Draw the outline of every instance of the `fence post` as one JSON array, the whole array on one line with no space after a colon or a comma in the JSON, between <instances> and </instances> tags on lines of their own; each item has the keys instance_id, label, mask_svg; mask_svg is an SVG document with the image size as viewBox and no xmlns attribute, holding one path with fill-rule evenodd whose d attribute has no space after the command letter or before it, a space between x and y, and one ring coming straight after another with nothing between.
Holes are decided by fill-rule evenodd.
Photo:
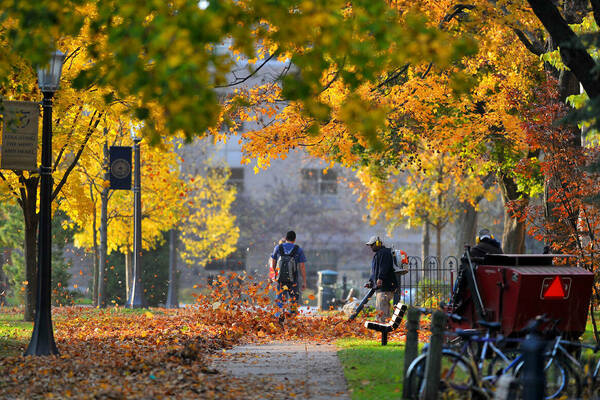
<instances>
[{"instance_id":1,"label":"fence post","mask_svg":"<svg viewBox=\"0 0 600 400\"><path fill-rule=\"evenodd\" d=\"M545 387L544 362L544 350L545 344L536 335L532 335L524 341L521 347L524 361L522 377L523 397L524 400L540 400L544 399L545 395L544 391Z\"/></svg>"},{"instance_id":2,"label":"fence post","mask_svg":"<svg viewBox=\"0 0 600 400\"><path fill-rule=\"evenodd\" d=\"M411 307L407 313L407 321L406 325L407 329L405 346L404 361L404 378L403 382L406 382L406 374L409 366L418 354L418 331L419 327L420 311ZM403 385L403 397L407 398L408 385Z\"/></svg>"},{"instance_id":3,"label":"fence post","mask_svg":"<svg viewBox=\"0 0 600 400\"><path fill-rule=\"evenodd\" d=\"M438 397L438 392L440 379L442 351L444 336L444 329L446 325L446 314L441 311L435 311L432 316L431 327L431 334L429 347L426 358L424 392L421 398L425 400L436 400Z\"/></svg>"}]
</instances>

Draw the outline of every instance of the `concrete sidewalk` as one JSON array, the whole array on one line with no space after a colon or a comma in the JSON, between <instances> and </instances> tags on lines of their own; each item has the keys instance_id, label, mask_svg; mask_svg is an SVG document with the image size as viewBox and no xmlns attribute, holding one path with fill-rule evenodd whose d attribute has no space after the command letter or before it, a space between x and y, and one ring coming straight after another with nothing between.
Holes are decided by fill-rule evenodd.
<instances>
[{"instance_id":1,"label":"concrete sidewalk","mask_svg":"<svg viewBox=\"0 0 600 400\"><path fill-rule=\"evenodd\" d=\"M228 375L235 387L247 387L249 392L244 394L243 399L292 399L323 400L328 399L349 400L342 367L338 359L335 345L329 344L313 344L306 342L277 342L268 344L240 346L230 350L220 359L215 361L213 365L221 374Z\"/></svg>"}]
</instances>

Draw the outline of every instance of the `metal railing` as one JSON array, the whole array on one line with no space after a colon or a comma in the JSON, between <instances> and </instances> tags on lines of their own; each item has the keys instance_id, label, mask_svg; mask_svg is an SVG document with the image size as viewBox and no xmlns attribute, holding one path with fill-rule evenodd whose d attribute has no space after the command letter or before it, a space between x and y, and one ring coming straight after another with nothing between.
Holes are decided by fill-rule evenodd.
<instances>
[{"instance_id":1,"label":"metal railing","mask_svg":"<svg viewBox=\"0 0 600 400\"><path fill-rule=\"evenodd\" d=\"M408 305L420 307L436 307L442 302L448 302L451 296L453 284L457 276L459 261L457 257L451 256L445 257L441 262L436 256L428 256L423 263L420 257L410 255L408 267L409 272L401 276L399 280L398 300Z\"/></svg>"}]
</instances>

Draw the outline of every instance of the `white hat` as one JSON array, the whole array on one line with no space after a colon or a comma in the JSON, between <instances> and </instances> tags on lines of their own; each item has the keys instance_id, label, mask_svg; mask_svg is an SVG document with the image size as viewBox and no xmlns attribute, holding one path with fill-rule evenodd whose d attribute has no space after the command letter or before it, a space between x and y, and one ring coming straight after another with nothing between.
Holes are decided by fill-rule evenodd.
<instances>
[{"instance_id":1,"label":"white hat","mask_svg":"<svg viewBox=\"0 0 600 400\"><path fill-rule=\"evenodd\" d=\"M380 240L378 236L371 236L369 240L364 244L369 245L375 244L377 241L381 241Z\"/></svg>"}]
</instances>

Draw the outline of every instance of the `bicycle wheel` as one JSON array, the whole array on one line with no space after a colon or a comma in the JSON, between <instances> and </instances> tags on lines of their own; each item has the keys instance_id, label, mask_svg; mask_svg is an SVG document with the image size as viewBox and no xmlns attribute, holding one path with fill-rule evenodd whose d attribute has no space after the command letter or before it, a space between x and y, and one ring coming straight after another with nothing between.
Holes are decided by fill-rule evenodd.
<instances>
[{"instance_id":1,"label":"bicycle wheel","mask_svg":"<svg viewBox=\"0 0 600 400\"><path fill-rule=\"evenodd\" d=\"M501 376L505 374L510 374L514 375L518 362L514 362L520 354L512 350L502 353L506 358L494 352L493 358L483 366L481 379L483 387L490 393L495 391L495 386Z\"/></svg>"},{"instance_id":2,"label":"bicycle wheel","mask_svg":"<svg viewBox=\"0 0 600 400\"><path fill-rule=\"evenodd\" d=\"M589 390L590 398L595 399L600 398L600 358L596 364L594 368L591 372L591 376L589 379Z\"/></svg>"},{"instance_id":3,"label":"bicycle wheel","mask_svg":"<svg viewBox=\"0 0 600 400\"><path fill-rule=\"evenodd\" d=\"M548 358L545 362L544 372L545 376L545 399L549 400L561 398L563 396L569 396L566 398L579 397L580 395L580 390L579 379L576 379L577 383L575 385L576 387L569 391L569 369L560 358ZM516 367L515 374L515 378L520 378L523 371L523 363L521 363Z\"/></svg>"},{"instance_id":4,"label":"bicycle wheel","mask_svg":"<svg viewBox=\"0 0 600 400\"><path fill-rule=\"evenodd\" d=\"M438 386L438 392L441 394L448 394L452 393L452 398L467 399L481 398L481 390L478 386L475 372L470 363L458 354L449 350L443 350L441 360L440 380ZM404 384L407 399L418 399L423 387L425 375L425 366L427 354L421 354L409 366Z\"/></svg>"}]
</instances>

